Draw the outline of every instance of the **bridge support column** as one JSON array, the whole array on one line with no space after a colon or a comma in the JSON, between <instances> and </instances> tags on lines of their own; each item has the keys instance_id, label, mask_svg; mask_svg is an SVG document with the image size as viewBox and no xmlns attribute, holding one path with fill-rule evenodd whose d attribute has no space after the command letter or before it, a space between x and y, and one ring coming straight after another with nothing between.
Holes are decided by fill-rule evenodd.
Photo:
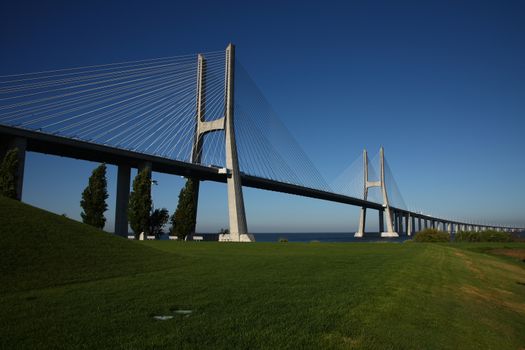
<instances>
[{"instance_id":1,"label":"bridge support column","mask_svg":"<svg viewBox=\"0 0 525 350\"><path fill-rule=\"evenodd\" d=\"M379 225L378 227L379 233L384 232L384 211L382 210L380 210L378 211L379 215Z\"/></svg>"},{"instance_id":2,"label":"bridge support column","mask_svg":"<svg viewBox=\"0 0 525 350\"><path fill-rule=\"evenodd\" d=\"M363 192L363 199L367 201L368 191L368 187L373 187L377 185L376 183L369 182L368 177L368 160L367 151L363 150L364 183ZM363 237L365 232L366 222L366 213L367 207L361 207L359 223L358 230L353 236L359 238Z\"/></svg>"},{"instance_id":3,"label":"bridge support column","mask_svg":"<svg viewBox=\"0 0 525 350\"><path fill-rule=\"evenodd\" d=\"M123 237L127 237L128 233L128 218L127 213L129 200L130 186L130 175L131 171L130 166L124 165L118 165L117 183L116 198L115 221L115 234Z\"/></svg>"},{"instance_id":4,"label":"bridge support column","mask_svg":"<svg viewBox=\"0 0 525 350\"><path fill-rule=\"evenodd\" d=\"M393 211L393 228L395 232L399 232L399 226L398 215L396 211Z\"/></svg>"},{"instance_id":5,"label":"bridge support column","mask_svg":"<svg viewBox=\"0 0 525 350\"><path fill-rule=\"evenodd\" d=\"M2 142L0 146L0 163L2 162L7 152L11 150L16 148L18 151L18 168L16 172L16 180L17 184L16 191L16 199L21 201L22 197L23 189L24 176L25 164L25 160L27 145L27 141L25 138L17 137L13 137Z\"/></svg>"},{"instance_id":6,"label":"bridge support column","mask_svg":"<svg viewBox=\"0 0 525 350\"><path fill-rule=\"evenodd\" d=\"M359 231L355 232L354 237L360 238L363 237L365 231L366 223L366 208L364 207L362 207L360 213L360 218L359 223L358 230Z\"/></svg>"},{"instance_id":7,"label":"bridge support column","mask_svg":"<svg viewBox=\"0 0 525 350\"><path fill-rule=\"evenodd\" d=\"M222 236L222 240L250 242L255 240L253 235L248 234L240 172L235 138L234 123L234 75L235 49L233 45L229 44L226 50L226 103L225 128L226 166L230 173L227 179L229 216L230 232L229 237Z\"/></svg>"},{"instance_id":8,"label":"bridge support column","mask_svg":"<svg viewBox=\"0 0 525 350\"><path fill-rule=\"evenodd\" d=\"M382 192L383 200L383 206L385 210L387 225L387 232L381 232L381 237L397 237L399 236L397 232L393 230L391 212L388 197L386 189L384 163L384 150L382 146L380 149L380 183Z\"/></svg>"},{"instance_id":9,"label":"bridge support column","mask_svg":"<svg viewBox=\"0 0 525 350\"><path fill-rule=\"evenodd\" d=\"M402 213L400 211L397 215L398 221L398 230L395 232L398 232L400 234L405 233L404 221L404 217Z\"/></svg>"},{"instance_id":10,"label":"bridge support column","mask_svg":"<svg viewBox=\"0 0 525 350\"><path fill-rule=\"evenodd\" d=\"M407 214L406 218L407 224L406 223L407 228L406 232L407 236L411 236L413 227L413 217L410 216L410 214Z\"/></svg>"},{"instance_id":11,"label":"bridge support column","mask_svg":"<svg viewBox=\"0 0 525 350\"><path fill-rule=\"evenodd\" d=\"M418 231L416 227L416 221L414 216L411 216L411 225L412 233L414 233L418 232Z\"/></svg>"},{"instance_id":12,"label":"bridge support column","mask_svg":"<svg viewBox=\"0 0 525 350\"><path fill-rule=\"evenodd\" d=\"M197 64L197 88L196 111L196 119L194 139L191 162L199 164L201 163L203 140L204 133L217 130L218 129L208 127L214 123L204 121L205 106L206 100L206 60L202 54L199 54ZM193 215L195 219L195 223L190 230L191 235L195 234L196 228L198 205L200 186L200 181L193 177L193 193L194 211ZM214 125L220 130L224 130L224 118L219 119L219 125Z\"/></svg>"}]
</instances>

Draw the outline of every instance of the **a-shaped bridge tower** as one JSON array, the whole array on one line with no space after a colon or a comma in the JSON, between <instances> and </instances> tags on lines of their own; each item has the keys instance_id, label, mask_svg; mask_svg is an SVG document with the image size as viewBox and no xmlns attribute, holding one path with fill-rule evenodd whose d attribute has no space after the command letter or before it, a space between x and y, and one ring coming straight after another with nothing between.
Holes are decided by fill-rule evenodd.
<instances>
[{"instance_id":1,"label":"a-shaped bridge tower","mask_svg":"<svg viewBox=\"0 0 525 350\"><path fill-rule=\"evenodd\" d=\"M224 115L216 119L209 121L204 120L206 97L206 60L203 54L198 54L197 79L197 94L196 123L191 162L200 165L204 138L205 134L213 132L225 132L225 162L226 168L222 170L227 174L228 207L229 213L229 234L222 234L218 237L220 241L235 241L250 242L255 240L253 235L248 234L241 181L236 143L235 139L234 118L234 83L235 49L234 45L229 44L226 50L225 63L225 92ZM198 203L199 181L195 179L195 203Z\"/></svg>"}]
</instances>

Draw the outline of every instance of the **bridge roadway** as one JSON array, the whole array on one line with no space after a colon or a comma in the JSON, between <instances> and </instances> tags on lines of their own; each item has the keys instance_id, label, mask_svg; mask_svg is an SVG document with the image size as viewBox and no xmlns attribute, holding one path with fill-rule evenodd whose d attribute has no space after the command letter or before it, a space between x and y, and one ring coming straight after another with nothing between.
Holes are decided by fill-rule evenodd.
<instances>
[{"instance_id":1,"label":"bridge roadway","mask_svg":"<svg viewBox=\"0 0 525 350\"><path fill-rule=\"evenodd\" d=\"M4 144L15 138L21 138L26 140L26 151L36 152L97 162L139 168L145 164L150 164L153 171L163 173L195 178L205 181L226 182L227 174L220 172L218 168L185 162L142 153L84 141L77 139L64 137L26 129L0 125L0 139ZM290 194L324 200L382 211L385 209L381 204L331 192L310 188L249 175L241 173L242 185L248 187ZM512 230L512 227L475 225L468 223L451 220L408 211L400 208L390 207L397 217L409 217L436 223L504 229Z\"/></svg>"}]
</instances>

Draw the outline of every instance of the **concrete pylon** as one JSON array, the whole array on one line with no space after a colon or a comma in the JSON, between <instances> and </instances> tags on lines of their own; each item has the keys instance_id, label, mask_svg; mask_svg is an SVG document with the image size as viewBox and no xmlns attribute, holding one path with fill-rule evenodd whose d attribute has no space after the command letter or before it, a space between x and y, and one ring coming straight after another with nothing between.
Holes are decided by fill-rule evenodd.
<instances>
[{"instance_id":1,"label":"concrete pylon","mask_svg":"<svg viewBox=\"0 0 525 350\"><path fill-rule=\"evenodd\" d=\"M381 176L380 174L381 179L380 179L383 198L383 206L385 209L387 220L387 232L381 232L381 237L399 237L398 233L393 230L392 223L391 213L386 187L385 179L384 160L384 149L382 146L380 149L380 170Z\"/></svg>"},{"instance_id":2,"label":"concrete pylon","mask_svg":"<svg viewBox=\"0 0 525 350\"><path fill-rule=\"evenodd\" d=\"M378 214L379 221L379 232L383 232L384 230L384 210L380 210L378 211L379 215Z\"/></svg>"},{"instance_id":3,"label":"concrete pylon","mask_svg":"<svg viewBox=\"0 0 525 350\"><path fill-rule=\"evenodd\" d=\"M196 119L194 139L191 157L191 162L197 164L201 164L202 150L205 133L206 134L213 131L224 130L224 116L218 119L208 122L204 120L206 100L206 59L202 54L198 54L197 61L197 87L196 110ZM199 179L192 179L194 191L194 218L197 218L200 183ZM195 225L191 228L190 234L194 234L196 228Z\"/></svg>"},{"instance_id":4,"label":"concrete pylon","mask_svg":"<svg viewBox=\"0 0 525 350\"><path fill-rule=\"evenodd\" d=\"M364 178L363 199L367 201L368 193L368 188L375 186L375 183L369 182L368 177L368 158L366 148L363 152L363 158ZM359 223L358 230L354 235L354 237L363 237L365 231L366 221L366 212L367 208L362 206L360 213L360 219Z\"/></svg>"},{"instance_id":5,"label":"concrete pylon","mask_svg":"<svg viewBox=\"0 0 525 350\"><path fill-rule=\"evenodd\" d=\"M414 229L413 222L414 224L413 217L409 214L411 213L407 213L406 220L407 220L406 227L406 232L407 236L411 236L412 235L413 227Z\"/></svg>"},{"instance_id":6,"label":"concrete pylon","mask_svg":"<svg viewBox=\"0 0 525 350\"><path fill-rule=\"evenodd\" d=\"M248 234L244 203L235 137L234 120L234 77L235 55L235 45L229 44L226 50L226 94L225 123L226 166L228 170L227 184L228 192L229 223L230 229L229 235L222 235L219 240L243 242L252 242L256 240L253 235Z\"/></svg>"},{"instance_id":7,"label":"concrete pylon","mask_svg":"<svg viewBox=\"0 0 525 350\"><path fill-rule=\"evenodd\" d=\"M386 216L387 231L382 231L381 226L383 226L380 218L380 223L381 237L398 237L399 235L394 231L392 217L392 213L389 204L385 181L384 160L384 150L382 146L380 149L380 181L369 181L368 176L368 158L366 149L363 152L364 174L364 199L367 200L368 193L368 189L372 187L380 187L382 191L383 203L384 212ZM366 208L362 206L361 211L360 220L358 230L353 237L362 237L365 231L366 213ZM381 210L379 215L382 217Z\"/></svg>"}]
</instances>

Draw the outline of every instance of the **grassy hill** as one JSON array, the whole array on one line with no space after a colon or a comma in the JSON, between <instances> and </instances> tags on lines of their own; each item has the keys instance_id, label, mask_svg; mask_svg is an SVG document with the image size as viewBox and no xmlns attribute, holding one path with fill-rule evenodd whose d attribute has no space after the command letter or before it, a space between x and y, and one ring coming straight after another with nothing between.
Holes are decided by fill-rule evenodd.
<instances>
[{"instance_id":1,"label":"grassy hill","mask_svg":"<svg viewBox=\"0 0 525 350\"><path fill-rule=\"evenodd\" d=\"M284 243L225 244L209 242L129 242L64 218L12 201L0 199L1 237L0 349L67 349L80 348L113 349L231 349L239 348L290 349L522 349L525 345L525 265L521 260L484 253L489 248L525 248L524 244L484 244L482 253L476 244L364 244ZM173 319L161 322L152 318L156 315L171 315ZM178 315L175 310L193 310L190 315Z\"/></svg>"},{"instance_id":2,"label":"grassy hill","mask_svg":"<svg viewBox=\"0 0 525 350\"><path fill-rule=\"evenodd\" d=\"M27 289L39 288L83 281L87 281L162 269L164 264L169 263L174 257L151 248L120 238L70 219L0 196L0 272L1 293Z\"/></svg>"}]
</instances>

